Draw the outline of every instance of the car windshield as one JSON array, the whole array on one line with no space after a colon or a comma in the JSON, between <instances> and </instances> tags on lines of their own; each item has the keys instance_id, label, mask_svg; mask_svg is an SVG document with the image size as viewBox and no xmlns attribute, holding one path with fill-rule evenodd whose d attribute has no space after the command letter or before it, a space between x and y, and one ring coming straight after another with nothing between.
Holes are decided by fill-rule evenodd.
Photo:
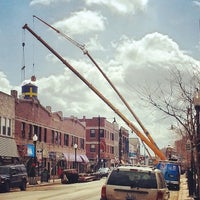
<instances>
[{"instance_id":1,"label":"car windshield","mask_svg":"<svg viewBox=\"0 0 200 200\"><path fill-rule=\"evenodd\" d=\"M9 174L9 168L7 167L1 166L0 169L0 174Z\"/></svg>"},{"instance_id":2,"label":"car windshield","mask_svg":"<svg viewBox=\"0 0 200 200\"><path fill-rule=\"evenodd\" d=\"M129 186L132 188L157 188L157 185L155 173L143 171L127 171L113 170L108 180L107 184L110 185Z\"/></svg>"}]
</instances>

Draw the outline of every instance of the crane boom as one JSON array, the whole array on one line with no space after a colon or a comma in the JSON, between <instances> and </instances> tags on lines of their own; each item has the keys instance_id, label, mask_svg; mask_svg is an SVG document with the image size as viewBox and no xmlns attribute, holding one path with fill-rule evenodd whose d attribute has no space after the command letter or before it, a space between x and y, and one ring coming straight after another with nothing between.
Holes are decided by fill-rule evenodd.
<instances>
[{"instance_id":1,"label":"crane boom","mask_svg":"<svg viewBox=\"0 0 200 200\"><path fill-rule=\"evenodd\" d=\"M108 77L93 58L87 49L86 49L84 44L81 44L65 34L59 30L49 24L40 18L34 15L32 16L34 17L61 35L73 44L83 51L83 53L87 55L88 57L97 68L110 85L117 94L118 96L125 105L135 119L142 129L145 134L149 139L152 144L153 144L159 149L157 145L146 128L144 126L140 120L134 112L133 110L125 99L120 93L119 91L114 85Z\"/></svg>"},{"instance_id":2,"label":"crane boom","mask_svg":"<svg viewBox=\"0 0 200 200\"><path fill-rule=\"evenodd\" d=\"M69 63L60 55L38 35L26 24L22 28L27 30L37 39L51 52L67 67L80 79L99 97L118 115L127 125L148 147L162 160L166 160L166 158L164 154L141 133L125 116L103 95L86 79Z\"/></svg>"}]
</instances>

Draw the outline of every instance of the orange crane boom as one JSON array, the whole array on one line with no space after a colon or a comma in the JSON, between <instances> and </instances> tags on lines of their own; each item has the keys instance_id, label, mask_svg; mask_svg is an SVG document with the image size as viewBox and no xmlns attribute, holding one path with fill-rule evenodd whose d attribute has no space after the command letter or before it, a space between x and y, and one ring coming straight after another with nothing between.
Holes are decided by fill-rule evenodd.
<instances>
[{"instance_id":1,"label":"orange crane boom","mask_svg":"<svg viewBox=\"0 0 200 200\"><path fill-rule=\"evenodd\" d=\"M127 125L148 147L162 160L166 160L166 158L164 154L158 149L156 145L148 140L132 123L132 122L127 119L111 102L102 94L86 79L69 63L61 56L49 45L26 24L22 28L27 30L44 45L50 51L67 67L77 76L96 94L98 96L117 114Z\"/></svg>"},{"instance_id":2,"label":"orange crane boom","mask_svg":"<svg viewBox=\"0 0 200 200\"><path fill-rule=\"evenodd\" d=\"M118 90L111 81L108 77L99 66L97 63L90 54L88 50L86 49L84 44L81 44L65 34L59 30L49 24L40 18L34 15L32 16L37 19L49 27L62 36L73 44L77 47L82 50L84 54L88 56L88 57L97 68L110 85L117 94L118 96L125 105L135 119L142 129L145 134L149 139L152 144L153 144L159 149L157 145L146 128L144 126L140 120L134 112L133 110L125 99L120 93Z\"/></svg>"}]
</instances>

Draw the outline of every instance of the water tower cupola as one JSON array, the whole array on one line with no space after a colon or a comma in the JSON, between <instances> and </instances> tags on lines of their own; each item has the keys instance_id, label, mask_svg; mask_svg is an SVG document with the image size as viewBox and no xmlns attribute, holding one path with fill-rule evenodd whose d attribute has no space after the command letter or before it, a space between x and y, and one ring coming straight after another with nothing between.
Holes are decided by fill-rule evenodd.
<instances>
[{"instance_id":1,"label":"water tower cupola","mask_svg":"<svg viewBox=\"0 0 200 200\"><path fill-rule=\"evenodd\" d=\"M29 99L33 98L37 99L38 89L39 88L35 85L31 83L29 83L22 86L22 94L24 98L25 99Z\"/></svg>"}]
</instances>

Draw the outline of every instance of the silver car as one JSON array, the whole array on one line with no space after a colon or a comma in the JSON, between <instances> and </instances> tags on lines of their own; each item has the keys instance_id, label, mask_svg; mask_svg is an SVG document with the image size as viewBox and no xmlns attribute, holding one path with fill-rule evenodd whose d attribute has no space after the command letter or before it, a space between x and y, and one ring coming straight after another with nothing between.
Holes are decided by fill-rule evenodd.
<instances>
[{"instance_id":1,"label":"silver car","mask_svg":"<svg viewBox=\"0 0 200 200\"><path fill-rule=\"evenodd\" d=\"M151 168L149 167L127 166L121 166L112 170L105 183L106 184L102 186L101 195L101 200L143 200L141 199L150 200L168 200L169 198L169 191L168 189L165 181L163 175L160 170Z\"/></svg>"}]
</instances>

